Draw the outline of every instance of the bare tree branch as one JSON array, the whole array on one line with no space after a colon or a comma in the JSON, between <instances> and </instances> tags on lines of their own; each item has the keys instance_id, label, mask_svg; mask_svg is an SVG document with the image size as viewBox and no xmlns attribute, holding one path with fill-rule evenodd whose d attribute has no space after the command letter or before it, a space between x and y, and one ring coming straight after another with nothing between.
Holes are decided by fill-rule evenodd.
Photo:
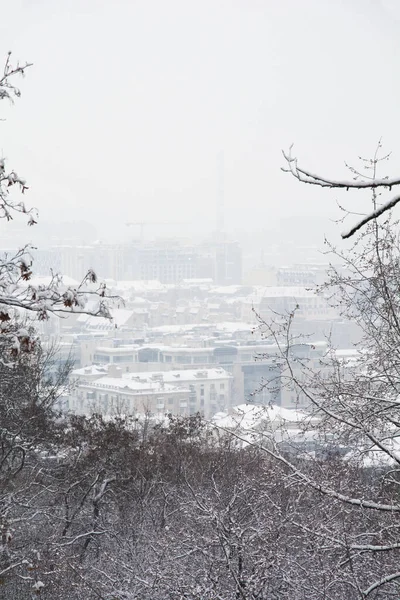
<instances>
[{"instance_id":1,"label":"bare tree branch","mask_svg":"<svg viewBox=\"0 0 400 600\"><path fill-rule=\"evenodd\" d=\"M374 176L366 179L360 179L360 173L351 167L351 171L356 174L353 180L336 180L324 177L314 173L306 169L299 167L297 158L292 156L292 145L288 152L281 151L288 166L281 169L285 172L288 172L300 182L321 187L350 190L363 190L367 189L374 190L381 188L390 190L394 187L400 185L400 178L386 178L380 179L375 177L375 168L374 171ZM370 212L349 229L341 234L343 239L347 239L352 236L369 222L376 219L380 216L394 207L400 200L400 196L398 195L383 203L379 208L374 207L374 210ZM376 153L375 156L370 162L370 166L375 167L379 160ZM378 149L382 145L378 143Z\"/></svg>"}]
</instances>

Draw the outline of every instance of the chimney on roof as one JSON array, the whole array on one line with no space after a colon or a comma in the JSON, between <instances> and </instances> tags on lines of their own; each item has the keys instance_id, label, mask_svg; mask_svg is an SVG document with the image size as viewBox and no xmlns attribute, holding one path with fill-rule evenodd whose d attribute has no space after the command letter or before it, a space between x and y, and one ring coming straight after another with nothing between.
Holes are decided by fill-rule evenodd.
<instances>
[{"instance_id":1,"label":"chimney on roof","mask_svg":"<svg viewBox=\"0 0 400 600\"><path fill-rule=\"evenodd\" d=\"M197 371L195 375L198 378L207 378L208 376L208 371Z\"/></svg>"}]
</instances>

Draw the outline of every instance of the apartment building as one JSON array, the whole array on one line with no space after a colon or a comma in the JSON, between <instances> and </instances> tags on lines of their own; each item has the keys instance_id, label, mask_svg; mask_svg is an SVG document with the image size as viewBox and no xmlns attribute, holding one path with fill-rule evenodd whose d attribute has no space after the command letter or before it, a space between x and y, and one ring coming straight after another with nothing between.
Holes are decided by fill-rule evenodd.
<instances>
[{"instance_id":1,"label":"apartment building","mask_svg":"<svg viewBox=\"0 0 400 600\"><path fill-rule=\"evenodd\" d=\"M161 415L167 413L185 416L200 413L207 418L220 411L230 409L233 376L222 368L199 370L176 370L160 372L126 373L114 365L87 367L73 371L71 375L72 392L68 406L69 410L81 414L89 414L97 411L103 414L122 413L126 414L147 413Z\"/></svg>"},{"instance_id":2,"label":"apartment building","mask_svg":"<svg viewBox=\"0 0 400 600\"><path fill-rule=\"evenodd\" d=\"M195 370L189 369L165 371L160 372L132 373L123 377L132 381L157 382L176 387L180 387L190 390L189 401L189 414L199 413L208 418L217 412L222 410L226 410L231 406L232 398L233 376L228 372L221 368Z\"/></svg>"},{"instance_id":3,"label":"apartment building","mask_svg":"<svg viewBox=\"0 0 400 600\"><path fill-rule=\"evenodd\" d=\"M167 413L185 416L189 415L189 401L190 389L179 386L167 385L160 381L130 380L125 378L105 376L94 380L81 380L77 386L72 390L66 409L76 414L89 415L97 412L106 415L142 415L147 414L151 416L162 416Z\"/></svg>"}]
</instances>

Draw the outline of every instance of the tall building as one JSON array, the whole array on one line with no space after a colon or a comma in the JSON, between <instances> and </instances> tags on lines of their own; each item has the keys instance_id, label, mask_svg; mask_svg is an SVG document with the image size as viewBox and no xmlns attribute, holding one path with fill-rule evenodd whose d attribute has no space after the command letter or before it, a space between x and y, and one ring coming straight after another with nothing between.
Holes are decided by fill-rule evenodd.
<instances>
[{"instance_id":1,"label":"tall building","mask_svg":"<svg viewBox=\"0 0 400 600\"><path fill-rule=\"evenodd\" d=\"M242 279L242 251L238 242L219 241L196 245L187 243L174 239L147 242L137 241L130 244L107 244L97 243L90 245L61 245L42 250L33 251L35 274L40 275L49 275L52 268L54 272L59 272L80 282L90 267L99 277L118 281L125 280L156 280L166 284L178 284L185 280L204 278L213 280L218 285L240 284Z\"/></svg>"},{"instance_id":2,"label":"tall building","mask_svg":"<svg viewBox=\"0 0 400 600\"><path fill-rule=\"evenodd\" d=\"M222 241L215 245L215 274L214 279L215 283L222 285L240 284L242 281L242 253L241 248L237 242Z\"/></svg>"},{"instance_id":3,"label":"tall building","mask_svg":"<svg viewBox=\"0 0 400 600\"><path fill-rule=\"evenodd\" d=\"M166 240L154 242L136 243L126 246L124 259L125 261L125 277L143 280L158 280L163 283L172 284L178 283L185 279L191 279L196 277L196 265L197 255L193 246L181 244L175 240Z\"/></svg>"},{"instance_id":4,"label":"tall building","mask_svg":"<svg viewBox=\"0 0 400 600\"><path fill-rule=\"evenodd\" d=\"M92 245L62 245L56 246L46 249L36 249L31 252L34 260L34 273L40 275L49 275L51 270L56 273L61 273L77 280L81 281L89 269L93 269L102 278L120 280L124 278L124 248L122 245L97 243Z\"/></svg>"},{"instance_id":5,"label":"tall building","mask_svg":"<svg viewBox=\"0 0 400 600\"><path fill-rule=\"evenodd\" d=\"M197 277L202 278L210 277L218 285L228 285L241 284L242 280L242 249L238 242L222 240L199 245L198 249L197 272Z\"/></svg>"}]
</instances>

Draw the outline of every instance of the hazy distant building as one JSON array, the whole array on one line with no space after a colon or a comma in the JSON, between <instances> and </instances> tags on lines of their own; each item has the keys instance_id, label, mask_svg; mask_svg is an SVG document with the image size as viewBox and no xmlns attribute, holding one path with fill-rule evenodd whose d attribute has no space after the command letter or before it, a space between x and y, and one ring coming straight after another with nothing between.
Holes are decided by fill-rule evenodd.
<instances>
[{"instance_id":1,"label":"hazy distant building","mask_svg":"<svg viewBox=\"0 0 400 600\"><path fill-rule=\"evenodd\" d=\"M307 286L311 287L323 283L327 278L327 271L329 267L327 264L297 264L289 266L283 266L277 269L276 277L278 286Z\"/></svg>"},{"instance_id":2,"label":"hazy distant building","mask_svg":"<svg viewBox=\"0 0 400 600\"><path fill-rule=\"evenodd\" d=\"M125 268L125 276L132 279L149 280L157 280L163 283L172 284L178 283L185 279L191 279L196 277L196 263L197 255L193 246L185 245L173 240L158 242L151 242L132 244L126 247L124 252Z\"/></svg>"},{"instance_id":3,"label":"hazy distant building","mask_svg":"<svg viewBox=\"0 0 400 600\"><path fill-rule=\"evenodd\" d=\"M222 285L240 284L242 280L242 253L241 248L237 242L231 242L223 241L215 245L215 275L214 279L217 284Z\"/></svg>"},{"instance_id":4,"label":"hazy distant building","mask_svg":"<svg viewBox=\"0 0 400 600\"><path fill-rule=\"evenodd\" d=\"M316 293L314 290L303 286L273 286L262 289L258 300L257 310L265 318L270 318L271 315L278 314L285 315L296 311L297 318L318 319L324 319L329 320L335 317L336 313L328 303L325 297Z\"/></svg>"},{"instance_id":5,"label":"hazy distant building","mask_svg":"<svg viewBox=\"0 0 400 600\"><path fill-rule=\"evenodd\" d=\"M163 367L174 369L196 367L201 371L212 368L222 368L233 376L232 389L231 393L232 399L231 404L237 404L245 401L251 401L259 404L280 403L280 373L274 361L268 359L268 353L272 354L276 351L275 347L267 345L235 345L227 344L215 345L204 347L182 347L166 346L154 344L150 346L141 348L138 352L139 363L149 363L151 369ZM261 353L265 355L263 362L254 358Z\"/></svg>"},{"instance_id":6,"label":"hazy distant building","mask_svg":"<svg viewBox=\"0 0 400 600\"><path fill-rule=\"evenodd\" d=\"M40 275L49 275L52 270L55 273L61 273L77 280L81 281L89 269L93 269L100 278L118 280L124 278L124 246L115 244L108 244L96 243L92 245L62 245L54 246L50 248L33 250L32 254L34 261L34 273Z\"/></svg>"},{"instance_id":7,"label":"hazy distant building","mask_svg":"<svg viewBox=\"0 0 400 600\"><path fill-rule=\"evenodd\" d=\"M187 414L191 415L199 413L208 418L220 411L228 409L231 405L232 399L232 388L233 378L231 374L222 368L210 368L206 369L199 369L193 370L187 369L140 373L129 373L124 376L127 380L161 384L190 390L189 397L188 406L181 407L180 414ZM165 404L165 411L169 409Z\"/></svg>"},{"instance_id":8,"label":"hazy distant building","mask_svg":"<svg viewBox=\"0 0 400 600\"><path fill-rule=\"evenodd\" d=\"M86 414L96 411L106 414L118 413L133 414L149 412L154 415L163 415L167 413L185 416L200 413L209 418L217 412L231 407L232 375L220 367L201 370L176 370L139 373L131 373L123 372L123 367L91 365L92 366L72 371L71 378L72 391L68 408L74 412Z\"/></svg>"},{"instance_id":9,"label":"hazy distant building","mask_svg":"<svg viewBox=\"0 0 400 600\"><path fill-rule=\"evenodd\" d=\"M111 279L116 281L124 279L125 275L124 252L124 246L119 244L108 244L96 243L93 248L91 267L95 270L96 274L103 279Z\"/></svg>"},{"instance_id":10,"label":"hazy distant building","mask_svg":"<svg viewBox=\"0 0 400 600\"><path fill-rule=\"evenodd\" d=\"M127 280L158 281L164 284L181 284L184 280L209 279L219 285L240 284L242 279L242 253L240 245L236 242L222 241L196 245L185 243L175 239L155 241L138 241L128 244L104 244L97 242L90 245L59 245L46 249L33 251L35 273L39 275L49 275L51 271L63 274L81 281L89 269L93 269L100 278L118 281Z\"/></svg>"},{"instance_id":11,"label":"hazy distant building","mask_svg":"<svg viewBox=\"0 0 400 600\"><path fill-rule=\"evenodd\" d=\"M54 248L47 249L36 249L31 251L32 256L33 260L33 271L35 275L42 276L47 276L51 274L51 272L56 273L60 273L62 266L61 258L61 254L59 250Z\"/></svg>"},{"instance_id":12,"label":"hazy distant building","mask_svg":"<svg viewBox=\"0 0 400 600\"><path fill-rule=\"evenodd\" d=\"M199 256L198 261L197 277L211 277L216 284L223 285L240 284L242 281L242 250L240 245L236 242L226 241L222 241L205 244L198 247Z\"/></svg>"},{"instance_id":13,"label":"hazy distant building","mask_svg":"<svg viewBox=\"0 0 400 600\"><path fill-rule=\"evenodd\" d=\"M260 265L251 267L244 271L243 284L250 286L277 286L277 272L276 268L268 266L262 264Z\"/></svg>"},{"instance_id":14,"label":"hazy distant building","mask_svg":"<svg viewBox=\"0 0 400 600\"><path fill-rule=\"evenodd\" d=\"M153 380L130 380L122 378L120 374L115 377L106 376L93 380L81 380L74 389L65 408L77 414L84 414L89 415L96 412L106 415L117 415L121 414L130 415L147 414L161 416L169 412L175 414L188 415L190 390L179 386L167 385L163 381Z\"/></svg>"}]
</instances>

